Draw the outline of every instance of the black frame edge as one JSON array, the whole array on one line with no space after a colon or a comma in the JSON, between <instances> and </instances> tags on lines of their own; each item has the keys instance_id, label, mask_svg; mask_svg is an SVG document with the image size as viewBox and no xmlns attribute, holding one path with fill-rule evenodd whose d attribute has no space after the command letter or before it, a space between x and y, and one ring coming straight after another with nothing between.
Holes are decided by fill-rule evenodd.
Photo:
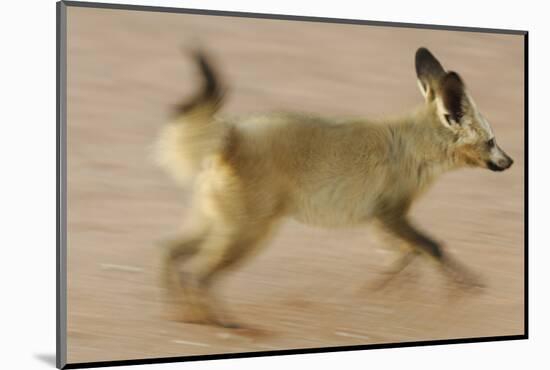
<instances>
[{"instance_id":1,"label":"black frame edge","mask_svg":"<svg viewBox=\"0 0 550 370\"><path fill-rule=\"evenodd\" d=\"M524 115L523 123L524 135L524 146L525 158L523 179L524 183L524 187L523 191L524 197L523 205L524 209L524 238L523 271L525 275L524 280L524 314L525 319L524 326L525 337L529 339L529 31L523 37L523 51L524 55L523 70L524 76L523 80L524 90L524 105L523 109Z\"/></svg>"},{"instance_id":2,"label":"black frame edge","mask_svg":"<svg viewBox=\"0 0 550 370\"><path fill-rule=\"evenodd\" d=\"M249 352L219 354L186 356L140 359L76 363L68 364L62 369L71 369L138 365L199 361L229 359L277 356L290 355L323 353L356 351L363 350L399 348L440 345L461 344L469 344L500 341L523 340L528 338L524 335L511 335L509 336L487 337L440 340L416 341L397 343L390 343L363 345L344 346L321 348L298 349L267 351Z\"/></svg>"},{"instance_id":3,"label":"black frame edge","mask_svg":"<svg viewBox=\"0 0 550 370\"><path fill-rule=\"evenodd\" d=\"M515 35L523 35L527 33L527 30L498 29L444 25L433 25L416 23L392 22L365 20L342 18L335 18L311 16L305 16L282 14L276 14L245 12L184 8L152 6L95 2L85 2L79 1L61 1L68 6L77 7L101 9L123 10L156 12L179 13L201 15L238 17L247 18L267 19L297 21L329 23L365 25L391 27L454 31L469 32L491 33Z\"/></svg>"}]
</instances>

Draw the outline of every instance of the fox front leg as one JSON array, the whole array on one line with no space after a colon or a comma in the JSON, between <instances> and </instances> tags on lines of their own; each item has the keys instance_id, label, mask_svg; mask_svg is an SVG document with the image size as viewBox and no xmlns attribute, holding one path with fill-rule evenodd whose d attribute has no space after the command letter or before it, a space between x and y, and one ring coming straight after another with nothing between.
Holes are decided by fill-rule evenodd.
<instances>
[{"instance_id":1,"label":"fox front leg","mask_svg":"<svg viewBox=\"0 0 550 370\"><path fill-rule=\"evenodd\" d=\"M478 277L462 264L445 252L440 244L415 227L404 217L399 217L383 221L385 228L395 236L406 242L418 253L423 253L433 258L448 276L455 282L465 286L476 287L484 286Z\"/></svg>"},{"instance_id":2,"label":"fox front leg","mask_svg":"<svg viewBox=\"0 0 550 370\"><path fill-rule=\"evenodd\" d=\"M396 237L393 233L388 231L384 226L385 225L376 224L377 228L376 228L385 246L390 247L395 250L398 256L391 264L390 266L384 269L374 283L368 285L370 290L380 290L396 279L413 262L420 253L416 249L412 248L400 238Z\"/></svg>"}]
</instances>

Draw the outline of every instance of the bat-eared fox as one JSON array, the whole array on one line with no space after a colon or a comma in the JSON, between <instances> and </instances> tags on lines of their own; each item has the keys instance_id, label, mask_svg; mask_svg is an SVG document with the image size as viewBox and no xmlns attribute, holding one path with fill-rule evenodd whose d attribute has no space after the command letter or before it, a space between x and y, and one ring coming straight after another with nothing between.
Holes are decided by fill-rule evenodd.
<instances>
[{"instance_id":1,"label":"bat-eared fox","mask_svg":"<svg viewBox=\"0 0 550 370\"><path fill-rule=\"evenodd\" d=\"M399 273L418 254L430 255L452 280L470 287L479 284L478 279L448 254L441 245L411 223L408 215L413 202L444 172L463 167L480 167L502 172L514 162L498 145L490 125L477 108L462 79L456 72L446 71L435 57L425 48L418 48L415 58L417 80L425 101L417 110L399 119L375 122L366 118L332 118L300 113L273 113L232 118L219 115L225 89L205 54L196 50L192 52L203 80L203 86L194 97L178 106L174 120L163 127L156 145L156 159L179 183L192 185L194 194L189 229L183 236L163 244L162 279L170 297L176 298L184 321L232 327L212 294L212 286L223 273L256 252L286 216L306 224L330 227L365 224L372 221L382 230L406 247L394 270Z\"/></svg>"}]
</instances>

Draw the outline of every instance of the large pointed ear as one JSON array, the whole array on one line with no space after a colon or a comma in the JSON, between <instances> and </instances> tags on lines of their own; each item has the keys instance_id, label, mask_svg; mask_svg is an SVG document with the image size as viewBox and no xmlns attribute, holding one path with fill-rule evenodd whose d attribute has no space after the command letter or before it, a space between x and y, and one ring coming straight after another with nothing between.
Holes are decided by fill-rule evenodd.
<instances>
[{"instance_id":1,"label":"large pointed ear","mask_svg":"<svg viewBox=\"0 0 550 370\"><path fill-rule=\"evenodd\" d=\"M450 125L456 124L461 125L464 114L467 106L467 102L464 83L460 77L456 72L447 72L442 78L439 84L439 89L438 94L441 100L443 110L442 114L446 122Z\"/></svg>"},{"instance_id":2,"label":"large pointed ear","mask_svg":"<svg viewBox=\"0 0 550 370\"><path fill-rule=\"evenodd\" d=\"M435 93L438 81L445 75L445 71L440 63L427 48L422 47L417 50L415 57L415 66L420 89L426 100L427 101L432 101L435 97Z\"/></svg>"}]
</instances>

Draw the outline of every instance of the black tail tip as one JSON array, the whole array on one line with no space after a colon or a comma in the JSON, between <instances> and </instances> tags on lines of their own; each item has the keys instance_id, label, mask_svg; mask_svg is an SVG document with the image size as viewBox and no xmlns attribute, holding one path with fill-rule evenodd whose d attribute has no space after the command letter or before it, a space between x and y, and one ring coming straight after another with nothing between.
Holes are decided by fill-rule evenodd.
<instances>
[{"instance_id":1,"label":"black tail tip","mask_svg":"<svg viewBox=\"0 0 550 370\"><path fill-rule=\"evenodd\" d=\"M202 86L200 90L193 98L188 101L182 102L175 107L175 113L178 115L187 113L195 108L204 104L213 103L214 107L217 107L223 98L225 92L213 67L209 57L202 48L195 46L191 47L184 47L182 49L186 55L190 56L194 61L197 66L202 79Z\"/></svg>"}]
</instances>

